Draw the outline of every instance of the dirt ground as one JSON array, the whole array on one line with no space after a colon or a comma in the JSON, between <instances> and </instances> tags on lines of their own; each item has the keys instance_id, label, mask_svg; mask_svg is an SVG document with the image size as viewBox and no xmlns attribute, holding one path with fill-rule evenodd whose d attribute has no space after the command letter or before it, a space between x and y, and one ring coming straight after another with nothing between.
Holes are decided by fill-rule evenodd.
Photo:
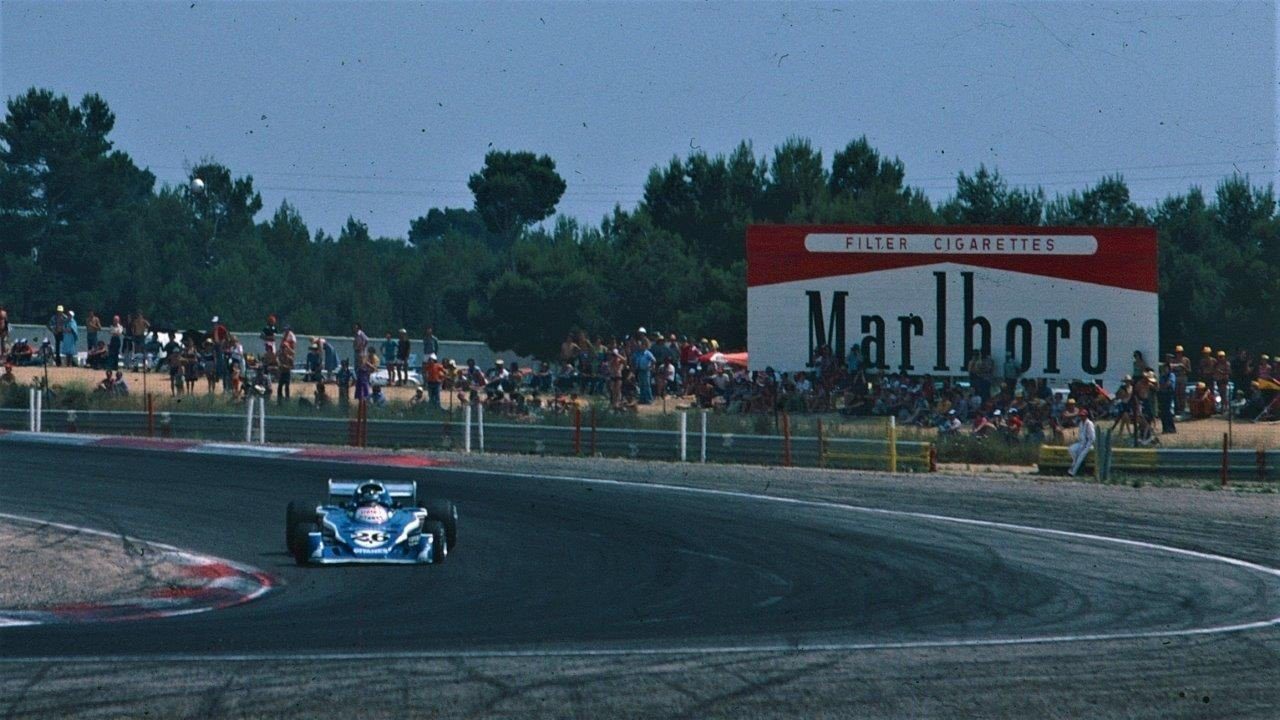
<instances>
[{"instance_id":1,"label":"dirt ground","mask_svg":"<svg viewBox=\"0 0 1280 720\"><path fill-rule=\"evenodd\" d=\"M1280 423L1227 422L1226 418L1217 417L1203 420L1178 422L1176 434L1160 436L1162 447L1197 447L1220 446L1224 434L1230 433L1232 448L1260 448L1268 449L1280 447ZM67 368L49 367L49 382L54 386L77 382L92 387L102 379L103 373L85 368ZM688 398L668 398L665 404L660 400L649 406L641 406L638 410L641 414L652 415L688 409L693 405ZM150 392L162 395L170 393L167 374L148 373L146 381ZM408 401L414 394L414 389L409 387L388 387L383 390L390 400ZM43 367L15 368L18 381L27 384L44 374ZM125 376L133 393L139 393L143 386L142 372L125 371ZM204 382L200 381L196 391L204 393ZM294 393L298 395L301 383L294 382ZM1103 423L1102 428L1110 427L1107 423Z\"/></svg>"}]
</instances>

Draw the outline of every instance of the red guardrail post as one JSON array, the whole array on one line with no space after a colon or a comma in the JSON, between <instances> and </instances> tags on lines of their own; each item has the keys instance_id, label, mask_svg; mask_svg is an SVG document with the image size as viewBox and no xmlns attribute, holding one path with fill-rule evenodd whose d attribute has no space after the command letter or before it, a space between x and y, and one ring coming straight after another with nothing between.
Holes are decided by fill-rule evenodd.
<instances>
[{"instance_id":1,"label":"red guardrail post","mask_svg":"<svg viewBox=\"0 0 1280 720\"><path fill-rule=\"evenodd\" d=\"M938 456L936 445L931 443L928 448L928 465L929 472L937 472Z\"/></svg>"},{"instance_id":2,"label":"red guardrail post","mask_svg":"<svg viewBox=\"0 0 1280 720\"><path fill-rule=\"evenodd\" d=\"M596 414L596 406L593 402L591 405L590 420L590 453L593 458L596 454L596 431L597 427Z\"/></svg>"}]
</instances>

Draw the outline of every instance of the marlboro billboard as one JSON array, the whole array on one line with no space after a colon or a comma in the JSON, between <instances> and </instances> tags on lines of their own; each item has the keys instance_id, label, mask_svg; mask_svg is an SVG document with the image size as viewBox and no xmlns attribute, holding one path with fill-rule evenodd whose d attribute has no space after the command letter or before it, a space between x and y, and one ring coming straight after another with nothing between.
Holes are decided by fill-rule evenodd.
<instances>
[{"instance_id":1,"label":"marlboro billboard","mask_svg":"<svg viewBox=\"0 0 1280 720\"><path fill-rule=\"evenodd\" d=\"M1045 377L1058 381L1102 379L1110 387L1130 372L1135 349L1153 366L1156 361L1158 323L1156 233L1150 228L751 226L747 232L749 361L752 369L800 370L809 365L818 349L827 344L840 359L856 344L870 368L916 375L963 376L973 353L990 353L999 369L1010 351L1027 377Z\"/></svg>"}]
</instances>

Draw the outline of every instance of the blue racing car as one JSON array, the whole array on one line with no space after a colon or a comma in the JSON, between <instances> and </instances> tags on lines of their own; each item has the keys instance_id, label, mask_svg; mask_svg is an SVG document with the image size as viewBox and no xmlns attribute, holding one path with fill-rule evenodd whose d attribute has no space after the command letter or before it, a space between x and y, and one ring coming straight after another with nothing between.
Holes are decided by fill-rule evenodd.
<instances>
[{"instance_id":1,"label":"blue racing car","mask_svg":"<svg viewBox=\"0 0 1280 720\"><path fill-rule=\"evenodd\" d=\"M325 505L294 500L287 506L286 537L288 550L298 565L367 563L374 564L440 564L455 549L457 541L457 507L448 500L418 501L416 482L340 481L331 479L328 483L328 499Z\"/></svg>"}]
</instances>

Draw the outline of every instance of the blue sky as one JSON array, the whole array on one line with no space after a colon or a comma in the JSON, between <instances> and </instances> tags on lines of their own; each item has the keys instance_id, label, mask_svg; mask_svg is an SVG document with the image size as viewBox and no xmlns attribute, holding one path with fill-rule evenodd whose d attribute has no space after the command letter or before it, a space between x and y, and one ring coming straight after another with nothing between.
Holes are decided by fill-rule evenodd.
<instances>
[{"instance_id":1,"label":"blue sky","mask_svg":"<svg viewBox=\"0 0 1280 720\"><path fill-rule=\"evenodd\" d=\"M165 182L182 182L188 166L208 156L254 178L269 212L287 197L312 227L335 233L349 214L367 222L375 234L404 237L411 219L434 207L471 205L466 181L490 147L549 153L569 185L559 211L593 224L616 204L635 206L650 167L695 149L724 154L745 138L763 156L791 135L808 137L826 158L863 133L882 152L903 159L909 181L940 201L952 192L956 172L994 165L1015 184L1042 184L1050 195L1090 185L1105 173L1123 172L1137 200L1147 204L1196 184L1209 188L1236 168L1263 184L1277 177L1276 4L1271 2L1157 3L409 3L27 3L0 3L0 90L7 98L35 85L73 96L99 92L118 114L114 141Z\"/></svg>"}]
</instances>

